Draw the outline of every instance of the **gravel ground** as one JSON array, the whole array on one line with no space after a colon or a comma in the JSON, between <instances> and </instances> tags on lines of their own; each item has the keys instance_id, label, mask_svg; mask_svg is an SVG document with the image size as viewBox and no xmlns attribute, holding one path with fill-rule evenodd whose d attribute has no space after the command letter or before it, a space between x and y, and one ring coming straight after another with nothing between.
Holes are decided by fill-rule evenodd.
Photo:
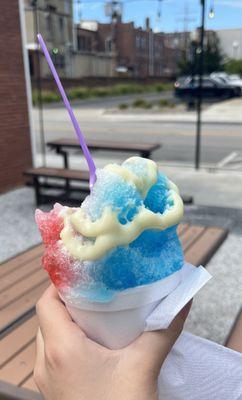
<instances>
[{"instance_id":1,"label":"gravel ground","mask_svg":"<svg viewBox=\"0 0 242 400\"><path fill-rule=\"evenodd\" d=\"M0 196L0 206L1 222L0 239L1 243L0 252L0 262L1 262L31 247L36 244L40 243L41 239L34 221L34 212L35 208L34 193L32 189L28 188L21 188Z\"/></svg>"},{"instance_id":2,"label":"gravel ground","mask_svg":"<svg viewBox=\"0 0 242 400\"><path fill-rule=\"evenodd\" d=\"M201 291L196 296L194 300L192 310L186 324L186 329L195 334L216 342L223 345L231 328L242 303L242 236L231 233L223 244L208 264L207 268L213 277Z\"/></svg>"},{"instance_id":3,"label":"gravel ground","mask_svg":"<svg viewBox=\"0 0 242 400\"><path fill-rule=\"evenodd\" d=\"M227 218L212 215L210 219L223 226L230 226L231 232L227 239L211 260L207 266L209 272L213 275L213 279L199 292L194 301L193 307L186 325L186 329L195 334L223 344L239 309L242 303L242 276L241 272L242 266L242 234L241 229L232 229L233 223ZM35 202L33 190L28 188L21 188L0 196L0 212L2 216L0 236L1 245L0 250L0 262L1 262L36 244L40 243L41 239L35 224L34 219ZM195 219L196 222L209 220L209 216L205 210L200 211L200 217ZM189 209L187 209L187 216L192 222L194 209L189 215ZM197 209L196 213L196 217L199 213Z\"/></svg>"}]
</instances>

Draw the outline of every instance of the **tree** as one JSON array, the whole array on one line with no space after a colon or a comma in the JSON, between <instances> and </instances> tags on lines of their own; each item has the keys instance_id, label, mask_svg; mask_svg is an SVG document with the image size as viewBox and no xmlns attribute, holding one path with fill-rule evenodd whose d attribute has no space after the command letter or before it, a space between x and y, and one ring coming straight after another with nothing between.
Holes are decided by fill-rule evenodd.
<instances>
[{"instance_id":1,"label":"tree","mask_svg":"<svg viewBox=\"0 0 242 400\"><path fill-rule=\"evenodd\" d=\"M233 59L230 59L224 64L224 68L227 73L230 74L237 74L242 75L242 60Z\"/></svg>"},{"instance_id":2,"label":"tree","mask_svg":"<svg viewBox=\"0 0 242 400\"><path fill-rule=\"evenodd\" d=\"M224 57L220 47L220 42L218 37L216 33L210 31L206 33L205 37L204 50L204 73L209 74L215 71L219 71L224 70L224 66L223 61ZM198 61L197 63L198 55L198 51L199 47L198 42L193 41L191 44L191 56L189 61L184 59L179 62L179 66L181 74L198 74Z\"/></svg>"},{"instance_id":3,"label":"tree","mask_svg":"<svg viewBox=\"0 0 242 400\"><path fill-rule=\"evenodd\" d=\"M204 62L204 72L208 74L213 73L211 72L219 71L223 70L223 61L224 57L221 51L219 38L217 36L215 32L213 40L207 40L206 47L205 45Z\"/></svg>"}]
</instances>

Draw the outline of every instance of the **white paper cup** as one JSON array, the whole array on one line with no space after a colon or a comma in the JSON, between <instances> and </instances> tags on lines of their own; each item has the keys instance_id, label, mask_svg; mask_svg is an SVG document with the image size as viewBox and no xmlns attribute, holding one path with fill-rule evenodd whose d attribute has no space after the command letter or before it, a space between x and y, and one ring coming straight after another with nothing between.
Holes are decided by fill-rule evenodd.
<instances>
[{"instance_id":1,"label":"white paper cup","mask_svg":"<svg viewBox=\"0 0 242 400\"><path fill-rule=\"evenodd\" d=\"M73 319L83 330L89 338L111 349L116 349L121 348L127 345L131 342L143 332L145 327L145 322L147 318L160 302L164 298L176 288L181 283L182 273L180 270L166 278L152 284L126 290L117 294L114 300L106 303L91 302L84 298L78 298L78 302L76 299L72 302L61 294L61 297L65 303L68 310Z\"/></svg>"}]
</instances>

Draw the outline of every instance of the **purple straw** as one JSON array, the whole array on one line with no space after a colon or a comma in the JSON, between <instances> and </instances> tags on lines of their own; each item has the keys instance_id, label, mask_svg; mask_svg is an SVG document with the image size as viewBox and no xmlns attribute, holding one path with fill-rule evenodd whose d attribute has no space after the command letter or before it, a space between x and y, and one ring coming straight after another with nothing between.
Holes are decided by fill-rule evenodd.
<instances>
[{"instance_id":1,"label":"purple straw","mask_svg":"<svg viewBox=\"0 0 242 400\"><path fill-rule=\"evenodd\" d=\"M69 114L76 133L80 144L87 162L89 169L90 176L89 181L89 186L91 190L96 180L96 168L84 138L84 136L81 131L75 116L65 92L57 72L51 58L43 38L41 34L38 34L37 37L40 45L42 49L48 64L55 80L64 103L67 110Z\"/></svg>"}]
</instances>

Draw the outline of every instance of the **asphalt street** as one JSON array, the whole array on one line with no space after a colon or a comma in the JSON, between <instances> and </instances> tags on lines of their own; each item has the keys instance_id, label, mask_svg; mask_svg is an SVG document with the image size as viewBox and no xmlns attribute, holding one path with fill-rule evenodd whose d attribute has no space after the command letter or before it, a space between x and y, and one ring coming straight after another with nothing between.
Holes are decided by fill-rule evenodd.
<instances>
[{"instance_id":1,"label":"asphalt street","mask_svg":"<svg viewBox=\"0 0 242 400\"><path fill-rule=\"evenodd\" d=\"M190 122L164 122L150 119L139 121L139 116L133 120L124 117L120 120L115 118L110 114L103 114L104 110L109 110L125 100L131 102L137 96L122 96L122 99L119 98L90 100L87 102L82 101L74 104L75 112L82 130L88 138L127 140L142 142L157 142L161 144L162 148L154 153L154 159L161 162L176 163L182 163L188 165L193 164L194 160L196 136L196 127L194 123ZM202 128L201 153L201 160L203 164L215 165L234 151L242 152L242 124L223 124L219 123L203 123ZM44 109L44 123L45 141L63 137L74 137L75 135L67 113L63 107L59 105L58 107L49 107ZM38 124L39 115L36 107L33 111L34 129L37 147L37 152L40 152L40 138ZM165 94L151 94L144 97L147 99L157 99ZM101 157L110 157L112 155L99 152L96 156ZM166 97L172 95L166 92Z\"/></svg>"},{"instance_id":2,"label":"asphalt street","mask_svg":"<svg viewBox=\"0 0 242 400\"><path fill-rule=\"evenodd\" d=\"M82 100L78 100L72 101L72 105L75 109L80 107L84 109L93 109L102 108L108 109L112 108L117 107L122 103L131 104L135 99L140 98L144 99L147 101L156 101L160 99L164 99L171 100L174 102L179 102L174 97L172 91L164 91L157 93L151 93L131 94L119 96L93 98ZM62 103L56 103L58 104L48 105L48 107L55 108L62 108Z\"/></svg>"}]
</instances>

